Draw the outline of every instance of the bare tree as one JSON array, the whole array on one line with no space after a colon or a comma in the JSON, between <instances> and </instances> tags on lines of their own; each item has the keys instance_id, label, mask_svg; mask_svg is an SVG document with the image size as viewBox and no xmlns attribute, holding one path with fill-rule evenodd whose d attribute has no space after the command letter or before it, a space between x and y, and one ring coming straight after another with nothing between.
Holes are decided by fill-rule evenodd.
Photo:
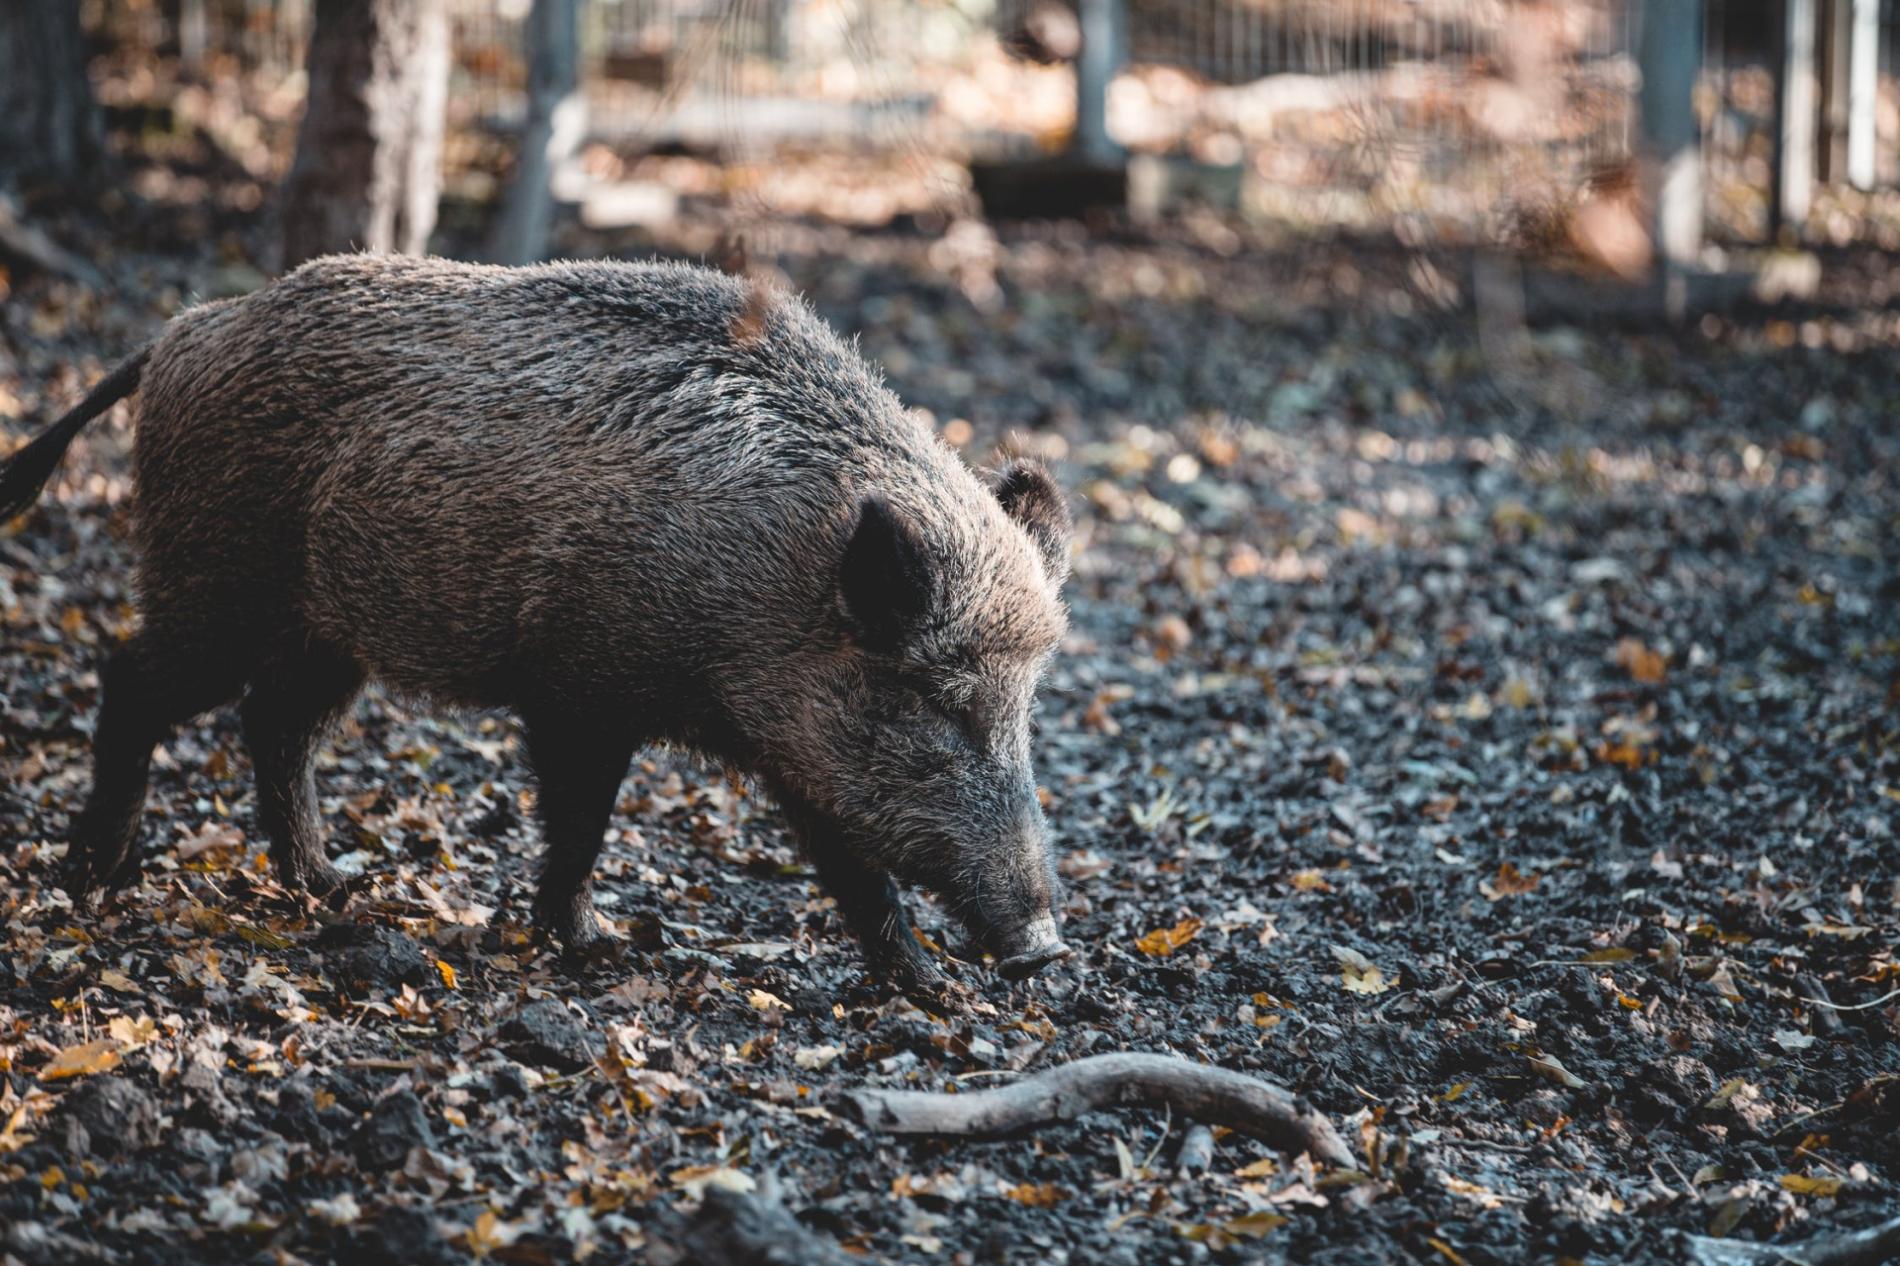
<instances>
[{"instance_id":1,"label":"bare tree","mask_svg":"<svg viewBox=\"0 0 1900 1266\"><path fill-rule=\"evenodd\" d=\"M282 261L286 269L320 254L356 249L422 254L435 224L449 64L449 34L444 0L319 0L308 58L308 102L285 192Z\"/></svg>"},{"instance_id":2,"label":"bare tree","mask_svg":"<svg viewBox=\"0 0 1900 1266\"><path fill-rule=\"evenodd\" d=\"M36 178L70 183L84 178L102 154L102 136L99 114L88 82L78 5L71 0L5 0L0 5L0 185Z\"/></svg>"},{"instance_id":3,"label":"bare tree","mask_svg":"<svg viewBox=\"0 0 1900 1266\"><path fill-rule=\"evenodd\" d=\"M579 21L581 0L535 0L529 20L528 40L529 72L527 116L516 167L495 226L488 254L500 263L523 264L539 260L547 252L554 206L552 183L556 170L574 153L586 129L586 106L579 85Z\"/></svg>"}]
</instances>

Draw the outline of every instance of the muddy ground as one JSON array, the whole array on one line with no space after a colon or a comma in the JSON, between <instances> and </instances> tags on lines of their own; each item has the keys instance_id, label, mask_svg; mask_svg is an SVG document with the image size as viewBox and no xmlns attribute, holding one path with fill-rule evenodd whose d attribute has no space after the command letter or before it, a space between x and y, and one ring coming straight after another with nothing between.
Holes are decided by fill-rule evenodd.
<instances>
[{"instance_id":1,"label":"muddy ground","mask_svg":"<svg viewBox=\"0 0 1900 1266\"><path fill-rule=\"evenodd\" d=\"M51 880L81 794L101 659L130 624L124 411L83 439L42 507L0 533L0 913L0 1217L6 1253L23 1262L641 1260L676 1245L704 1187L771 1182L802 1222L869 1259L908 1262L1684 1262L1690 1235L1798 1239L1900 1213L1899 968L1900 602L1900 262L1870 250L1830 253L1822 299L1810 308L1643 329L1579 318L1530 330L1474 319L1452 258L1422 259L1380 242L1247 242L1223 227L870 234L777 225L773 260L976 462L1008 436L1054 463L1080 520L1071 639L1044 692L1037 766L1059 841L1073 960L1017 988L959 962L989 1009L945 1019L876 988L770 806L721 772L654 752L627 779L600 875L602 909L628 944L623 967L574 978L530 944L526 921L537 848L521 739L506 716L441 716L373 694L359 706L320 771L333 852L369 878L343 915L305 911L270 880L235 716L210 715L163 748L149 802L147 879L103 915L77 915ZM1166 1051L1275 1079L1333 1115L1361 1157L1356 1171L1319 1169L1223 1130L1207 1173L1176 1173L1184 1119L1111 1111L1007 1141L889 1141L840 1118L836 1094L866 1084L978 1090L1086 1053ZM63 219L117 289L14 274L0 327L0 416L17 443L189 298L254 284L245 233L123 205ZM705 251L702 238L592 243L594 249ZM924 928L950 954L963 940L926 906Z\"/></svg>"}]
</instances>

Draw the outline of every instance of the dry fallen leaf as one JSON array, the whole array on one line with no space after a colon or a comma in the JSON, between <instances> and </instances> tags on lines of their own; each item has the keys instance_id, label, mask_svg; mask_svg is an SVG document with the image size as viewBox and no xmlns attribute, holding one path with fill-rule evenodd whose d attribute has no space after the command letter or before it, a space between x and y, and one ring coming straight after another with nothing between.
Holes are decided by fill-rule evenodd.
<instances>
[{"instance_id":1,"label":"dry fallen leaf","mask_svg":"<svg viewBox=\"0 0 1900 1266\"><path fill-rule=\"evenodd\" d=\"M116 1039L105 1038L63 1049L38 1072L40 1081L51 1081L98 1073L112 1069L120 1063L122 1046Z\"/></svg>"},{"instance_id":2,"label":"dry fallen leaf","mask_svg":"<svg viewBox=\"0 0 1900 1266\"><path fill-rule=\"evenodd\" d=\"M1234 1219L1218 1223L1176 1224L1177 1233L1185 1239L1206 1244L1209 1249L1218 1251L1242 1239L1260 1239L1290 1220L1283 1215L1265 1211L1256 1211Z\"/></svg>"},{"instance_id":3,"label":"dry fallen leaf","mask_svg":"<svg viewBox=\"0 0 1900 1266\"><path fill-rule=\"evenodd\" d=\"M135 1019L123 1015L110 1020L107 1026L108 1035L124 1049L129 1049L144 1045L156 1040L158 1033L157 1024L148 1016L140 1016Z\"/></svg>"},{"instance_id":4,"label":"dry fallen leaf","mask_svg":"<svg viewBox=\"0 0 1900 1266\"><path fill-rule=\"evenodd\" d=\"M1205 925L1202 919L1190 916L1170 928L1155 929L1135 941L1137 948L1146 954L1157 957L1167 957L1198 935Z\"/></svg>"},{"instance_id":5,"label":"dry fallen leaf","mask_svg":"<svg viewBox=\"0 0 1900 1266\"><path fill-rule=\"evenodd\" d=\"M1446 1173L1442 1179L1446 1189L1478 1204L1484 1209L1496 1209L1502 1206L1502 1200L1491 1190L1481 1185Z\"/></svg>"},{"instance_id":6,"label":"dry fallen leaf","mask_svg":"<svg viewBox=\"0 0 1900 1266\"><path fill-rule=\"evenodd\" d=\"M709 1186L747 1194L756 1188L756 1181L744 1172L725 1165L697 1165L684 1167L673 1172L669 1177L670 1182L696 1198L700 1197Z\"/></svg>"},{"instance_id":7,"label":"dry fallen leaf","mask_svg":"<svg viewBox=\"0 0 1900 1266\"><path fill-rule=\"evenodd\" d=\"M1540 875L1521 873L1514 863L1507 861L1501 864L1496 876L1479 884L1480 891L1489 900L1495 902L1511 896L1521 895L1535 889L1540 879Z\"/></svg>"},{"instance_id":8,"label":"dry fallen leaf","mask_svg":"<svg viewBox=\"0 0 1900 1266\"><path fill-rule=\"evenodd\" d=\"M1664 656L1648 648L1638 639L1626 636L1617 643L1614 654L1615 663L1626 670L1636 682L1647 684L1658 684L1664 681L1666 676L1666 662Z\"/></svg>"},{"instance_id":9,"label":"dry fallen leaf","mask_svg":"<svg viewBox=\"0 0 1900 1266\"><path fill-rule=\"evenodd\" d=\"M496 1251L510 1246L520 1237L523 1228L501 1220L492 1210L484 1210L473 1225L465 1231L463 1237L466 1248L477 1258L485 1258Z\"/></svg>"},{"instance_id":10,"label":"dry fallen leaf","mask_svg":"<svg viewBox=\"0 0 1900 1266\"><path fill-rule=\"evenodd\" d=\"M1333 887L1318 868L1309 868L1294 873L1290 881L1293 888L1298 891L1317 891L1332 892Z\"/></svg>"},{"instance_id":11,"label":"dry fallen leaf","mask_svg":"<svg viewBox=\"0 0 1900 1266\"><path fill-rule=\"evenodd\" d=\"M1398 983L1397 979L1387 980L1382 970L1359 952L1344 946L1334 945L1331 950L1342 968L1342 985L1346 992L1370 994L1378 994L1388 990Z\"/></svg>"},{"instance_id":12,"label":"dry fallen leaf","mask_svg":"<svg viewBox=\"0 0 1900 1266\"><path fill-rule=\"evenodd\" d=\"M1830 1197L1838 1194L1844 1184L1842 1179L1830 1176L1816 1177L1794 1174L1786 1174L1779 1177L1778 1182L1783 1189L1795 1194L1822 1197Z\"/></svg>"},{"instance_id":13,"label":"dry fallen leaf","mask_svg":"<svg viewBox=\"0 0 1900 1266\"><path fill-rule=\"evenodd\" d=\"M1587 1084L1568 1070L1555 1055L1542 1054L1529 1057L1528 1061L1532 1071L1545 1079L1569 1088L1582 1088Z\"/></svg>"},{"instance_id":14,"label":"dry fallen leaf","mask_svg":"<svg viewBox=\"0 0 1900 1266\"><path fill-rule=\"evenodd\" d=\"M1002 1194L1007 1198L1031 1207L1042 1208L1052 1207L1067 1197L1068 1192L1050 1183L1033 1184L1025 1183L1015 1186L1002 1188Z\"/></svg>"},{"instance_id":15,"label":"dry fallen leaf","mask_svg":"<svg viewBox=\"0 0 1900 1266\"><path fill-rule=\"evenodd\" d=\"M774 994L761 989L753 989L748 993L747 1000L753 1008L762 1012L767 1012L775 1010L790 1011L790 1005Z\"/></svg>"},{"instance_id":16,"label":"dry fallen leaf","mask_svg":"<svg viewBox=\"0 0 1900 1266\"><path fill-rule=\"evenodd\" d=\"M842 1049L832 1044L813 1047L799 1048L794 1055L794 1061L799 1068L814 1071L824 1068L842 1054Z\"/></svg>"}]
</instances>

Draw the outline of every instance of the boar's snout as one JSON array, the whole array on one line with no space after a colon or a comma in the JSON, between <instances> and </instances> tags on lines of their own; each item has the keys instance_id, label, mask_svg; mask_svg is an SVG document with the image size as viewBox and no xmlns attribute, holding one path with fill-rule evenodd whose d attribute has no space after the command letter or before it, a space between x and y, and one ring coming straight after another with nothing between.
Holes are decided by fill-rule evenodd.
<instances>
[{"instance_id":1,"label":"boar's snout","mask_svg":"<svg viewBox=\"0 0 1900 1266\"><path fill-rule=\"evenodd\" d=\"M1043 912L1013 926L999 929L992 937L992 952L997 958L997 971L1007 979L1016 980L1027 978L1053 962L1070 957L1073 952L1060 938L1052 914Z\"/></svg>"}]
</instances>

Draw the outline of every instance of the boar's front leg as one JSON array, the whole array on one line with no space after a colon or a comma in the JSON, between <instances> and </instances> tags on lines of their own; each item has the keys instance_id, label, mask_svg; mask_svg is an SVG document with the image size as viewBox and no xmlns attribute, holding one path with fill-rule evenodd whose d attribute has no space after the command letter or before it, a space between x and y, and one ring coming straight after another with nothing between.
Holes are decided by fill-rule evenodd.
<instances>
[{"instance_id":1,"label":"boar's front leg","mask_svg":"<svg viewBox=\"0 0 1900 1266\"><path fill-rule=\"evenodd\" d=\"M256 675L239 708L255 774L258 820L269 840L272 860L281 883L321 898L345 891L343 876L326 860L312 768L318 745L332 724L349 708L364 680L363 670L345 653L321 646L306 646L295 654L274 660Z\"/></svg>"},{"instance_id":2,"label":"boar's front leg","mask_svg":"<svg viewBox=\"0 0 1900 1266\"><path fill-rule=\"evenodd\" d=\"M578 965L611 952L616 945L599 933L593 913L591 879L624 775L639 743L619 725L594 723L566 712L526 712L530 759L539 782L539 804L547 857L534 905L536 925L541 933L560 938L567 962Z\"/></svg>"},{"instance_id":3,"label":"boar's front leg","mask_svg":"<svg viewBox=\"0 0 1900 1266\"><path fill-rule=\"evenodd\" d=\"M963 1011L972 999L969 989L946 976L918 941L902 896L891 878L868 867L848 849L835 826L822 814L780 790L778 800L818 872L820 880L838 904L841 915L859 941L872 974L919 1005L941 1011Z\"/></svg>"}]
</instances>

